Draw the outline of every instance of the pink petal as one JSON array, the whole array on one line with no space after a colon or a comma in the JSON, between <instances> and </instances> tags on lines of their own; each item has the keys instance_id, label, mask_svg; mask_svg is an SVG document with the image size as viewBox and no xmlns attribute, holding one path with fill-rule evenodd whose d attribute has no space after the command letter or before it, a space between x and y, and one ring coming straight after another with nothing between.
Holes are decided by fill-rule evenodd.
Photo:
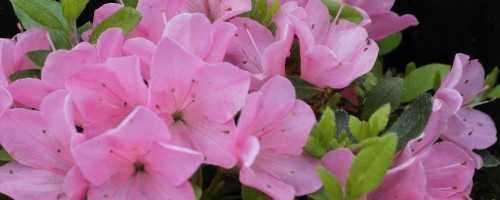
<instances>
[{"instance_id":1,"label":"pink petal","mask_svg":"<svg viewBox=\"0 0 500 200\"><path fill-rule=\"evenodd\" d=\"M170 135L166 125L153 113L145 108L139 107L132 112L118 127L88 141L79 145L73 149L73 155L77 164L85 178L95 185L100 185L111 180L117 179L121 181L127 180L134 172L134 164L139 157L151 150L154 142L167 142ZM99 164L99 169L94 168Z\"/></svg>"},{"instance_id":2,"label":"pink petal","mask_svg":"<svg viewBox=\"0 0 500 200\"><path fill-rule=\"evenodd\" d=\"M454 60L453 65L450 72L447 74L441 84L440 88L454 88L458 83L463 75L463 67L468 61L470 57L468 55L462 54L458 53L460 54L456 54Z\"/></svg>"},{"instance_id":3,"label":"pink petal","mask_svg":"<svg viewBox=\"0 0 500 200\"><path fill-rule=\"evenodd\" d=\"M262 151L257 158L254 163L250 168L242 168L240 175L240 181L244 184L258 189L276 199L292 199L288 197L298 196L314 192L319 189L322 185L321 181L315 170L321 165L320 161L314 159L304 154L298 156L294 156L286 154L277 154L272 151Z\"/></svg>"},{"instance_id":4,"label":"pink petal","mask_svg":"<svg viewBox=\"0 0 500 200\"><path fill-rule=\"evenodd\" d=\"M189 179L195 172L200 166L203 160L203 156L199 153L189 149L174 146L158 143L153 143L153 148L151 149L151 153L147 155L145 163L146 162L149 164L146 169L146 171L153 171L157 173L156 175L166 180L171 184L175 186L178 186L184 183L188 182Z\"/></svg>"},{"instance_id":5,"label":"pink petal","mask_svg":"<svg viewBox=\"0 0 500 200\"><path fill-rule=\"evenodd\" d=\"M8 83L7 76L8 76L17 70L14 64L14 59L15 43L13 40L0 38L0 66L2 66L0 71L0 85L6 87Z\"/></svg>"},{"instance_id":6,"label":"pink petal","mask_svg":"<svg viewBox=\"0 0 500 200\"><path fill-rule=\"evenodd\" d=\"M250 10L252 6L251 0L231 1L233 0L210 1L194 0L186 0L186 4L183 9L184 12L193 13L200 12L206 15L209 19L215 23L219 23Z\"/></svg>"},{"instance_id":7,"label":"pink petal","mask_svg":"<svg viewBox=\"0 0 500 200\"><path fill-rule=\"evenodd\" d=\"M60 174L66 174L73 164L73 160L70 151L70 138L75 132L73 123L70 119L72 114L69 109L69 99L66 91L60 91L49 95L42 103L41 112L19 109L13 109L6 112L0 123L0 130L4 130L0 134L0 140L3 146L14 158L22 164ZM27 145L37 148L26 148Z\"/></svg>"},{"instance_id":8,"label":"pink petal","mask_svg":"<svg viewBox=\"0 0 500 200\"><path fill-rule=\"evenodd\" d=\"M28 52L39 50L50 50L50 45L46 35L48 34L47 30L40 28L34 28L20 34L16 35L17 41L15 50L14 55L14 67L15 65L14 71L8 71L4 68L6 74L10 75L13 72L26 69L35 69L37 68L30 60L27 55Z\"/></svg>"},{"instance_id":9,"label":"pink petal","mask_svg":"<svg viewBox=\"0 0 500 200\"><path fill-rule=\"evenodd\" d=\"M330 15L328 10L324 3L319 0L310 0L305 9L307 13L307 20L308 28L314 38L315 45L323 44L327 41L329 37L328 33L331 25L330 22Z\"/></svg>"},{"instance_id":10,"label":"pink petal","mask_svg":"<svg viewBox=\"0 0 500 200\"><path fill-rule=\"evenodd\" d=\"M212 31L210 40L211 42L211 48L207 55L205 56L204 60L209 63L213 63L222 62L223 59L226 53L227 48L228 48L231 41L234 37L236 31L236 27L235 27L231 24L222 22L213 25L213 31Z\"/></svg>"},{"instance_id":11,"label":"pink petal","mask_svg":"<svg viewBox=\"0 0 500 200\"><path fill-rule=\"evenodd\" d=\"M210 32L212 32L212 26L210 22L206 16L200 13L190 14L183 13L176 16L170 20L165 29L164 35L174 40L180 44L186 51L198 56L198 57L203 58L207 55L210 48Z\"/></svg>"},{"instance_id":12,"label":"pink petal","mask_svg":"<svg viewBox=\"0 0 500 200\"><path fill-rule=\"evenodd\" d=\"M372 23L365 26L366 29L369 34L370 38L377 40L383 39L391 34L401 31L409 27L410 26L414 26L418 25L418 20L413 15L407 14L400 16L393 12L388 12L378 15L370 15Z\"/></svg>"},{"instance_id":13,"label":"pink petal","mask_svg":"<svg viewBox=\"0 0 500 200\"><path fill-rule=\"evenodd\" d=\"M174 113L177 109L181 109L184 103L188 103L185 97L189 97L188 95L189 89L198 81L206 66L203 60L194 55L187 52L177 43L168 37L164 37L160 42L153 57L153 60L151 68L152 72L152 79L150 88L151 98L148 103L148 107L159 112L163 112Z\"/></svg>"},{"instance_id":14,"label":"pink petal","mask_svg":"<svg viewBox=\"0 0 500 200\"><path fill-rule=\"evenodd\" d=\"M96 10L95 9L94 14L93 21L94 27L98 24L99 24L105 19L114 13L118 10L124 6L122 4L114 3L107 3L103 5Z\"/></svg>"},{"instance_id":15,"label":"pink petal","mask_svg":"<svg viewBox=\"0 0 500 200\"><path fill-rule=\"evenodd\" d=\"M371 15L376 14L384 13L390 11L394 4L395 0L345 0L345 3L350 4L348 5L355 6L361 8Z\"/></svg>"},{"instance_id":16,"label":"pink petal","mask_svg":"<svg viewBox=\"0 0 500 200\"><path fill-rule=\"evenodd\" d=\"M45 97L56 90L53 86L39 79L28 78L18 80L13 83L7 88L16 102L17 102L31 108L39 109L41 103Z\"/></svg>"},{"instance_id":17,"label":"pink petal","mask_svg":"<svg viewBox=\"0 0 500 200\"><path fill-rule=\"evenodd\" d=\"M125 55L137 55L139 58L141 62L141 73L143 77L147 80L151 79L151 68L152 58L156 48L156 45L148 40L143 38L137 37L139 38L136 38L128 39L123 45L122 49Z\"/></svg>"},{"instance_id":18,"label":"pink petal","mask_svg":"<svg viewBox=\"0 0 500 200\"><path fill-rule=\"evenodd\" d=\"M181 8L184 4L184 0L142 0L138 2L137 8L142 14L142 19L138 26L130 33L128 37L143 37L151 41L155 44L159 42L162 37L163 32L165 28L165 20L169 20L179 13Z\"/></svg>"},{"instance_id":19,"label":"pink petal","mask_svg":"<svg viewBox=\"0 0 500 200\"><path fill-rule=\"evenodd\" d=\"M122 50L121 50L123 43L123 37L122 30L118 28L111 28L109 29L108 29L100 35L96 46L97 52L98 57L100 62L102 63L106 62L109 58L113 58L118 57L122 55Z\"/></svg>"},{"instance_id":20,"label":"pink petal","mask_svg":"<svg viewBox=\"0 0 500 200\"><path fill-rule=\"evenodd\" d=\"M474 99L477 94L482 90L484 82L484 76L485 74L483 66L476 60L471 60L466 63L463 67L463 73L461 78L459 82L455 85L454 89L456 89L463 97L463 103L465 104L469 102Z\"/></svg>"},{"instance_id":21,"label":"pink petal","mask_svg":"<svg viewBox=\"0 0 500 200\"><path fill-rule=\"evenodd\" d=\"M238 146L239 156L243 163L243 166L248 168L249 167L253 164L260 150L260 146L258 138L250 135L250 136L244 138L240 144L238 144Z\"/></svg>"},{"instance_id":22,"label":"pink petal","mask_svg":"<svg viewBox=\"0 0 500 200\"><path fill-rule=\"evenodd\" d=\"M88 190L89 188L89 184L87 180L86 180L78 167L73 167L67 174L65 178L64 177L63 185L64 191L68 197L69 199L74 200L84 199L87 195Z\"/></svg>"},{"instance_id":23,"label":"pink petal","mask_svg":"<svg viewBox=\"0 0 500 200\"><path fill-rule=\"evenodd\" d=\"M97 54L95 47L87 43L83 42L78 45L71 50L59 50L52 53L47 57L46 61L42 70L41 77L43 81L48 83L57 88L64 88L64 84L67 78L79 70L89 65L98 63L98 59Z\"/></svg>"},{"instance_id":24,"label":"pink petal","mask_svg":"<svg viewBox=\"0 0 500 200\"><path fill-rule=\"evenodd\" d=\"M126 57L111 59L108 61L107 66L89 66L72 75L66 82L66 86L72 93L72 97L83 117L87 121L91 123L95 123L112 118L120 117L124 117L130 113L136 105L144 105L146 102L147 89L140 74L140 64L139 59L135 56ZM88 74L94 74L91 76Z\"/></svg>"},{"instance_id":25,"label":"pink petal","mask_svg":"<svg viewBox=\"0 0 500 200\"><path fill-rule=\"evenodd\" d=\"M381 184L372 192L368 195L368 199L385 199L389 200L406 199L424 199L427 192L426 184L426 180L424 168L420 159L413 158L405 163L389 170L383 180Z\"/></svg>"},{"instance_id":26,"label":"pink petal","mask_svg":"<svg viewBox=\"0 0 500 200\"><path fill-rule=\"evenodd\" d=\"M449 197L456 193L460 193L466 189L472 180L474 172L474 164L470 157L462 150L449 142L441 142L430 146L427 150L420 153L416 156L422 159L427 179L427 186L429 194L434 197Z\"/></svg>"},{"instance_id":27,"label":"pink petal","mask_svg":"<svg viewBox=\"0 0 500 200\"><path fill-rule=\"evenodd\" d=\"M438 99L442 101L446 105L449 110L450 113L456 113L460 108L462 104L462 97L459 92L453 89L447 88L442 88L438 90L438 92L434 95L434 99Z\"/></svg>"},{"instance_id":28,"label":"pink petal","mask_svg":"<svg viewBox=\"0 0 500 200\"><path fill-rule=\"evenodd\" d=\"M462 144L462 145L471 150L474 149L485 149L493 145L497 140L496 133L497 133L495 125L492 119L486 114L480 111L474 109L468 108L462 108L458 111L457 115L462 121L465 125L465 129L462 129L457 133L451 137L453 135L447 135L453 142Z\"/></svg>"},{"instance_id":29,"label":"pink petal","mask_svg":"<svg viewBox=\"0 0 500 200\"><path fill-rule=\"evenodd\" d=\"M250 82L250 78L246 73L232 65L227 63L220 63L218 64L211 64L207 66L202 75L193 85L190 93L184 103L188 103L191 105L186 105L186 108L183 112L190 115L200 114L208 117L209 119L219 123L223 123L233 118L236 113L241 109L248 92Z\"/></svg>"},{"instance_id":30,"label":"pink petal","mask_svg":"<svg viewBox=\"0 0 500 200\"><path fill-rule=\"evenodd\" d=\"M353 161L355 156L354 155L349 149L345 148L338 148L337 150L331 151L324 155L322 159L321 160L325 168L328 170L335 176L342 186L345 186L346 178L349 173L351 168L352 162Z\"/></svg>"},{"instance_id":31,"label":"pink petal","mask_svg":"<svg viewBox=\"0 0 500 200\"><path fill-rule=\"evenodd\" d=\"M66 196L63 191L62 183L64 178L63 176L43 170L34 168L20 164L14 161L12 161L0 167L0 192L9 196L14 199L27 199L34 200L57 199L64 199Z\"/></svg>"},{"instance_id":32,"label":"pink petal","mask_svg":"<svg viewBox=\"0 0 500 200\"><path fill-rule=\"evenodd\" d=\"M8 90L7 90L1 86L0 87L0 117L2 116L4 112L11 108L13 101L13 99L11 95Z\"/></svg>"},{"instance_id":33,"label":"pink petal","mask_svg":"<svg viewBox=\"0 0 500 200\"><path fill-rule=\"evenodd\" d=\"M232 120L223 124L214 122L202 116L197 115L184 118L184 122L177 122L169 126L173 136L171 143L175 145L192 149L198 151L204 155L205 157L204 163L215 165L225 168L231 168L237 163L236 152L234 145L235 139L235 126Z\"/></svg>"}]
</instances>

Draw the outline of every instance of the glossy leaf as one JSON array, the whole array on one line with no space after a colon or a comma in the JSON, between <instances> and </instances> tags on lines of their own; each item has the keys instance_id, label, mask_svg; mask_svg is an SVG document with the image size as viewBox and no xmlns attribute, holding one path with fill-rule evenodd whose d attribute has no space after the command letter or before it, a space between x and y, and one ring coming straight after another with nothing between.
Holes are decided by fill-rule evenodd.
<instances>
[{"instance_id":1,"label":"glossy leaf","mask_svg":"<svg viewBox=\"0 0 500 200\"><path fill-rule=\"evenodd\" d=\"M270 198L265 195L265 194L258 190L250 187L244 186L242 186L242 189L241 196L243 200L270 200Z\"/></svg>"},{"instance_id":2,"label":"glossy leaf","mask_svg":"<svg viewBox=\"0 0 500 200\"><path fill-rule=\"evenodd\" d=\"M57 5L56 10L60 3L50 0L11 0L12 4L16 7L21 10L34 21L44 26L44 27L56 29L61 30L66 30L66 27L64 23L52 10L47 7Z\"/></svg>"},{"instance_id":3,"label":"glossy leaf","mask_svg":"<svg viewBox=\"0 0 500 200\"><path fill-rule=\"evenodd\" d=\"M498 85L496 86L489 91L486 96L488 98L492 98L492 99L496 98L500 98L500 85Z\"/></svg>"},{"instance_id":4,"label":"glossy leaf","mask_svg":"<svg viewBox=\"0 0 500 200\"><path fill-rule=\"evenodd\" d=\"M328 151L330 142L335 138L336 126L335 114L330 108L326 108L321 117L320 121L315 124L308 139L305 149L311 155L316 157L320 157L324 155Z\"/></svg>"},{"instance_id":5,"label":"glossy leaf","mask_svg":"<svg viewBox=\"0 0 500 200\"><path fill-rule=\"evenodd\" d=\"M382 56L387 54L391 52L398 47L402 40L402 36L401 32L397 32L397 33L392 34L385 38L381 40L377 41L377 43L379 47L379 56Z\"/></svg>"},{"instance_id":6,"label":"glossy leaf","mask_svg":"<svg viewBox=\"0 0 500 200\"><path fill-rule=\"evenodd\" d=\"M397 133L398 137L398 141L397 148L399 150L405 147L408 142L412 139L416 138L422 133L426 126L432 112L432 96L429 94L423 94L413 102L409 106L401 115L392 125L385 133Z\"/></svg>"},{"instance_id":7,"label":"glossy leaf","mask_svg":"<svg viewBox=\"0 0 500 200\"><path fill-rule=\"evenodd\" d=\"M296 98L300 99L304 99L310 97L311 97L319 93L323 92L323 90L317 87L311 83L299 78L300 77L290 76L286 76L292 83L295 89L296 93Z\"/></svg>"},{"instance_id":8,"label":"glossy leaf","mask_svg":"<svg viewBox=\"0 0 500 200\"><path fill-rule=\"evenodd\" d=\"M369 134L370 133L369 137L372 137L377 136L378 133L385 129L389 120L389 115L391 110L390 105L391 104L386 104L380 108L375 112L372 115L369 119L368 123L369 123L370 130Z\"/></svg>"},{"instance_id":9,"label":"glossy leaf","mask_svg":"<svg viewBox=\"0 0 500 200\"><path fill-rule=\"evenodd\" d=\"M13 159L11 155L4 149L3 149L1 150L0 151L0 161L12 161Z\"/></svg>"},{"instance_id":10,"label":"glossy leaf","mask_svg":"<svg viewBox=\"0 0 500 200\"><path fill-rule=\"evenodd\" d=\"M73 23L77 20L80 15L89 1L90 0L61 0L61 4L63 13L63 15L66 19L68 22Z\"/></svg>"},{"instance_id":11,"label":"glossy leaf","mask_svg":"<svg viewBox=\"0 0 500 200\"><path fill-rule=\"evenodd\" d=\"M28 58L34 63L37 67L42 68L48 55L51 51L45 50L40 50L36 51L32 51L27 53Z\"/></svg>"},{"instance_id":12,"label":"glossy leaf","mask_svg":"<svg viewBox=\"0 0 500 200\"><path fill-rule=\"evenodd\" d=\"M381 183L393 159L396 148L397 140L396 134L388 134L382 137L375 137L367 140L369 144L365 145L362 150L358 153L353 161L350 172L346 180L346 193L347 199L354 199L366 195L377 187Z\"/></svg>"},{"instance_id":13,"label":"glossy leaf","mask_svg":"<svg viewBox=\"0 0 500 200\"><path fill-rule=\"evenodd\" d=\"M323 183L323 186L328 193L330 194L333 199L334 200L342 200L343 198L343 194L342 187L340 183L335 176L331 174L332 173L322 167L321 167L317 169L317 173L318 173Z\"/></svg>"},{"instance_id":14,"label":"glossy leaf","mask_svg":"<svg viewBox=\"0 0 500 200\"><path fill-rule=\"evenodd\" d=\"M41 76L41 71L38 69L25 69L27 70L22 70L14 73L9 76L9 80L12 82L13 82L20 79L29 78L38 78L38 80Z\"/></svg>"},{"instance_id":15,"label":"glossy leaf","mask_svg":"<svg viewBox=\"0 0 500 200\"><path fill-rule=\"evenodd\" d=\"M366 98L364 110L362 116L363 119L367 119L370 116L377 110L384 105L389 103L390 105L391 111L395 110L399 105L401 101L403 94L403 80L396 78L388 78L378 83L372 91L368 94Z\"/></svg>"},{"instance_id":16,"label":"glossy leaf","mask_svg":"<svg viewBox=\"0 0 500 200\"><path fill-rule=\"evenodd\" d=\"M128 34L131 31L135 28L142 18L141 13L134 9L129 7L125 7L120 9L105 19L99 24L95 28L90 36L89 41L94 44L96 43L100 35L105 31L110 28L121 28L124 35Z\"/></svg>"},{"instance_id":17,"label":"glossy leaf","mask_svg":"<svg viewBox=\"0 0 500 200\"><path fill-rule=\"evenodd\" d=\"M346 134L346 135L349 139L350 143L353 144L357 143L357 141L351 132L349 125L349 115L346 111L342 110L337 110L333 113L335 113L335 122L336 133L335 138L339 139L342 133Z\"/></svg>"},{"instance_id":18,"label":"glossy leaf","mask_svg":"<svg viewBox=\"0 0 500 200\"><path fill-rule=\"evenodd\" d=\"M136 8L137 4L138 4L138 0L123 0L123 3L124 5L129 7Z\"/></svg>"},{"instance_id":19,"label":"glossy leaf","mask_svg":"<svg viewBox=\"0 0 500 200\"><path fill-rule=\"evenodd\" d=\"M404 93L402 101L404 102L408 102L416 98L427 91L434 88L436 76L437 73L439 73L439 80L443 80L444 76L450 71L450 66L443 64L428 64L430 65L423 66L414 70L410 73L404 78Z\"/></svg>"},{"instance_id":20,"label":"glossy leaf","mask_svg":"<svg viewBox=\"0 0 500 200\"><path fill-rule=\"evenodd\" d=\"M500 165L500 161L493 155L487 150L482 150L477 153L482 157L483 161L483 167L489 168L490 167L495 167Z\"/></svg>"}]
</instances>

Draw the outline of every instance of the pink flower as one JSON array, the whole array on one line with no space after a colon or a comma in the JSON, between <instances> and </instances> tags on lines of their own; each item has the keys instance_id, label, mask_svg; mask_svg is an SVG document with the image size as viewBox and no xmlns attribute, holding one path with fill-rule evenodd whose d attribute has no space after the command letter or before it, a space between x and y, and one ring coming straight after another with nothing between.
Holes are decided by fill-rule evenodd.
<instances>
[{"instance_id":1,"label":"pink flower","mask_svg":"<svg viewBox=\"0 0 500 200\"><path fill-rule=\"evenodd\" d=\"M88 66L100 63L104 63L110 58L123 56L122 50L123 40L121 29L112 28L103 33L95 46L85 42L79 44L71 50L58 50L51 53L48 56L41 73L41 79L28 78L19 80L11 84L8 88L15 100L23 105L37 109L39 108L40 103L47 95L56 90L65 88L65 82L71 75ZM148 60L147 55L140 55L141 60ZM146 71L149 67L145 65L142 66ZM129 45L136 48L140 45ZM124 44L127 46L128 42Z\"/></svg>"},{"instance_id":2,"label":"pink flower","mask_svg":"<svg viewBox=\"0 0 500 200\"><path fill-rule=\"evenodd\" d=\"M215 23L218 23L229 19L233 17L248 11L251 10L252 5L251 0L240 0L236 1L232 0L219 0L215 1L203 0L185 0L185 4L181 11L191 13L199 12L205 14L209 19Z\"/></svg>"},{"instance_id":3,"label":"pink flower","mask_svg":"<svg viewBox=\"0 0 500 200\"><path fill-rule=\"evenodd\" d=\"M71 91L73 100L83 120L82 127L86 136L93 137L102 133L111 128L113 128L117 125L139 105L145 105L147 100L147 88L141 75L140 66L140 62L137 56L124 57L107 59L107 63L93 66L88 66L71 75L66 81L66 88Z\"/></svg>"},{"instance_id":4,"label":"pink flower","mask_svg":"<svg viewBox=\"0 0 500 200\"><path fill-rule=\"evenodd\" d=\"M347 4L361 9L366 12L371 22L367 25L363 25L366 29L370 37L375 40L379 40L384 38L392 34L403 30L410 26L414 26L418 24L418 20L414 16L410 14L406 14L402 16L399 16L395 13L390 11L394 4L395 0L340 0Z\"/></svg>"},{"instance_id":5,"label":"pink flower","mask_svg":"<svg viewBox=\"0 0 500 200\"><path fill-rule=\"evenodd\" d=\"M481 89L484 82L484 70L481 64L476 60L469 61L469 56L457 53L452 69L442 82L441 86L434 96L433 111L432 115L421 139L414 143L412 147L416 152L422 149L438 140L440 138L454 143L468 153L470 157L474 159L474 162L477 169L482 168L482 161L481 157L473 152L474 149L486 149L497 141L495 124L489 116L481 112L466 106L467 103L474 99Z\"/></svg>"},{"instance_id":6,"label":"pink flower","mask_svg":"<svg viewBox=\"0 0 500 200\"><path fill-rule=\"evenodd\" d=\"M66 178L67 173L73 168L74 162L71 152L71 139L76 133L72 117L72 108L70 98L67 91L57 91L48 96L42 103L40 111L35 111L17 108L6 111L0 121L0 141L2 145L15 160L1 167L0 182L0 191L16 199L44 199L49 198L58 199L66 196L63 191L63 182Z\"/></svg>"},{"instance_id":7,"label":"pink flower","mask_svg":"<svg viewBox=\"0 0 500 200\"><path fill-rule=\"evenodd\" d=\"M213 63L222 62L227 49L231 40L234 36L237 28L233 25L225 22L215 23L213 25L205 15L198 13L190 14L184 13L178 15L171 19L165 28L163 36L171 38L177 42L187 51L201 58L209 63Z\"/></svg>"},{"instance_id":8,"label":"pink flower","mask_svg":"<svg viewBox=\"0 0 500 200\"><path fill-rule=\"evenodd\" d=\"M295 94L292 84L284 77L276 76L263 85L261 89L249 95L243 108L238 122L236 143L240 168L240 181L245 185L259 189L275 199L291 199L295 196L304 195L318 190L322 185L315 169L321 165L318 161L306 155L302 151L315 119L314 114L308 105L301 101L295 99Z\"/></svg>"},{"instance_id":9,"label":"pink flower","mask_svg":"<svg viewBox=\"0 0 500 200\"><path fill-rule=\"evenodd\" d=\"M28 52L39 50L50 50L50 45L46 35L48 34L47 30L39 28L34 28L28 30L25 32L17 34L13 39L0 39L0 65L3 70L3 72L7 77L13 73L21 70L30 69L38 69L30 60L27 55Z\"/></svg>"},{"instance_id":10,"label":"pink flower","mask_svg":"<svg viewBox=\"0 0 500 200\"><path fill-rule=\"evenodd\" d=\"M147 109L140 107L132 112L116 129L112 129L101 135L76 146L73 150L75 160L82 174L90 183L88 194L88 199L101 199L105 198L116 199L195 199L194 192L188 180L193 173L197 170L203 160L203 156L192 150L170 145L169 141L171 136L167 127L157 115Z\"/></svg>"},{"instance_id":11,"label":"pink flower","mask_svg":"<svg viewBox=\"0 0 500 200\"><path fill-rule=\"evenodd\" d=\"M236 156L234 152L234 131L235 127L233 117L241 108L247 95L250 82L248 75L231 64L226 63L208 64L197 56L187 52L179 43L165 36L160 42L153 57L152 68L152 78L149 90L150 98L147 105L150 109L155 111L168 125L172 134L172 143L199 151L205 156L205 163L217 165L226 168L230 168L236 164Z\"/></svg>"},{"instance_id":12,"label":"pink flower","mask_svg":"<svg viewBox=\"0 0 500 200\"><path fill-rule=\"evenodd\" d=\"M365 29L350 22L344 20L336 21L330 24L328 10L324 4L319 0L310 0L305 9L299 8L292 10L288 14L294 25L296 33L299 39L301 51L301 78L315 84L320 87L344 88L354 80L370 71L374 64L378 53L378 47L374 41L368 38L368 35Z\"/></svg>"},{"instance_id":13,"label":"pink flower","mask_svg":"<svg viewBox=\"0 0 500 200\"><path fill-rule=\"evenodd\" d=\"M225 57L226 61L231 63L246 71L248 71L252 78L251 90L256 90L269 79L277 75L285 75L285 59L289 56L294 34L292 26L287 24L279 26L278 27L276 36L274 36L268 28L251 19L245 18L235 18L229 22L234 24L238 29Z\"/></svg>"}]
</instances>

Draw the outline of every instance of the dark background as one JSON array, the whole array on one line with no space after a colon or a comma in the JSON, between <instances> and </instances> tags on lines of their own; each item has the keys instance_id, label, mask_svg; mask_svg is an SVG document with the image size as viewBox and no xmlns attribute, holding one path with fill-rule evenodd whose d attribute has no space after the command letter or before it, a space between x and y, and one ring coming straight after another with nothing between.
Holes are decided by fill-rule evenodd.
<instances>
[{"instance_id":1,"label":"dark background","mask_svg":"<svg viewBox=\"0 0 500 200\"><path fill-rule=\"evenodd\" d=\"M418 26L407 29L403 33L403 42L394 52L386 56L385 64L392 67L403 69L409 61L414 61L419 66L431 63L444 63L451 64L456 53L464 53L470 55L474 59L479 59L488 74L496 66L500 65L500 0L397 0L393 10L399 14L410 13L416 16L420 22ZM472 198L477 199L492 199L500 197L500 167L478 170L475 178ZM16 25L17 20L8 0L0 0L0 38L10 38L19 31ZM496 124L500 126L500 100L476 107L489 114L494 120ZM93 10L111 0L91 0L79 21L80 25L92 18ZM500 142L489 149L494 154L500 157Z\"/></svg>"}]
</instances>

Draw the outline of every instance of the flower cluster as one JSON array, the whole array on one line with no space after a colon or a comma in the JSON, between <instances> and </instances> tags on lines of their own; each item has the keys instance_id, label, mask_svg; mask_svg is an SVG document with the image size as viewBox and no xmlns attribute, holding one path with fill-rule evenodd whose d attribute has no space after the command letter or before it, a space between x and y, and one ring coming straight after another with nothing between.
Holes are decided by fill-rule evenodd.
<instances>
[{"instance_id":1,"label":"flower cluster","mask_svg":"<svg viewBox=\"0 0 500 200\"><path fill-rule=\"evenodd\" d=\"M389 112L397 110L397 105L377 106L368 116L370 121L360 121L354 115L365 115L377 86L369 80L380 51L376 42L419 22L411 15L400 16L390 11L395 0L223 0L211 1L189 0L139 0L136 5L114 3L106 4L95 11L93 23L79 34L74 31L71 12L81 8L80 1L62 1L63 28L37 17L21 4L25 0L12 0L14 6L45 28L29 28L27 22L21 20L27 30L10 39L0 39L0 143L12 160L0 167L0 192L16 199L178 199L217 198L229 193L265 195L275 199L289 199L305 195L318 199L436 199L469 198L474 170L483 167L482 158L472 150L487 148L496 142L496 127L489 116L471 107L483 100L484 70L479 63L462 54L458 54L451 70L444 78L435 93L422 127L405 127L419 132L413 137L408 136L400 129L388 128L388 132L382 133L388 123ZM69 26L71 48L59 48L55 34ZM227 187L222 179L234 179L245 187L241 190ZM342 110L330 111L342 106L355 108L351 116ZM385 157L378 162L369 154L378 152ZM134 21L126 16L139 16L140 21L127 28ZM326 145L320 154L310 150L321 147L320 143ZM403 148L396 154L396 140ZM375 82L383 83L385 79L379 77ZM326 121L329 112L334 121ZM315 117L322 115L322 120L318 123ZM59 17L49 13L45 17Z\"/></svg>"}]
</instances>

